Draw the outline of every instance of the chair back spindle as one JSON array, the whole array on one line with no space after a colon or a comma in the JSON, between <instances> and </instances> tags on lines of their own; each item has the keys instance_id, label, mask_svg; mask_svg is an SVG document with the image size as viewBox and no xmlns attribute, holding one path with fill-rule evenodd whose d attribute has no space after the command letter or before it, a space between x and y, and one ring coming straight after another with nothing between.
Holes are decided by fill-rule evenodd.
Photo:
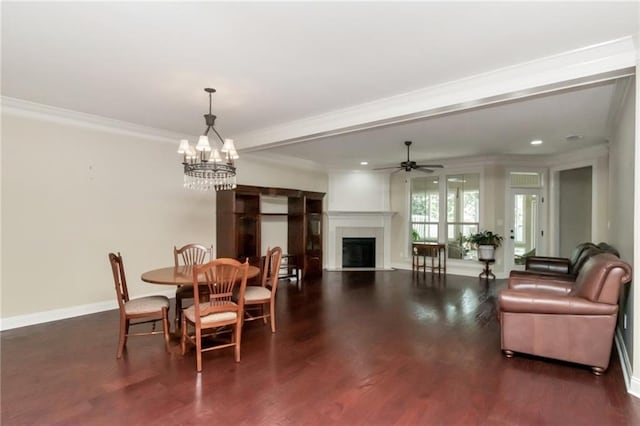
<instances>
[{"instance_id":1,"label":"chair back spindle","mask_svg":"<svg viewBox=\"0 0 640 426\"><path fill-rule=\"evenodd\" d=\"M174 265L179 266L180 264L187 265L203 264L212 260L213 246L206 247L205 245L190 243L178 248L174 246Z\"/></svg>"}]
</instances>

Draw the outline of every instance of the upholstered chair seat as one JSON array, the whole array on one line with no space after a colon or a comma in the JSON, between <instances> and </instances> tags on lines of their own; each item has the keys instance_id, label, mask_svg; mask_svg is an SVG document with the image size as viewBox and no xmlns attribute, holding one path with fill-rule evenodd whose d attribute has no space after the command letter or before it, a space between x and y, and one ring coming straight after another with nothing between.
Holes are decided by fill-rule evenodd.
<instances>
[{"instance_id":1,"label":"upholstered chair seat","mask_svg":"<svg viewBox=\"0 0 640 426\"><path fill-rule=\"evenodd\" d=\"M271 296L271 291L265 287L251 286L246 287L245 300L246 303L253 302L261 300L266 300L266 301L270 300Z\"/></svg>"},{"instance_id":2,"label":"upholstered chair seat","mask_svg":"<svg viewBox=\"0 0 640 426\"><path fill-rule=\"evenodd\" d=\"M245 291L244 301L246 309L244 321L249 321L262 319L265 325L269 318L272 333L276 333L275 310L275 299L279 277L278 278L282 256L282 250L279 246L272 249L267 248L267 252L263 260L261 286L248 286Z\"/></svg>"},{"instance_id":3,"label":"upholstered chair seat","mask_svg":"<svg viewBox=\"0 0 640 426\"><path fill-rule=\"evenodd\" d=\"M160 311L164 308L169 309L170 302L166 296L148 296L130 300L125 303L124 307L126 314L140 314L151 313Z\"/></svg>"},{"instance_id":4,"label":"upholstered chair seat","mask_svg":"<svg viewBox=\"0 0 640 426\"><path fill-rule=\"evenodd\" d=\"M225 311L225 312L212 313L207 315L200 318L202 325L208 325L221 322L228 321L234 322L237 320L237 316L236 312L229 312ZM195 323L196 319L195 309L195 305L193 305L183 310L183 313L189 321ZM207 309L209 307L209 303L200 303L201 310ZM233 305L233 308L237 309L237 305L234 303L230 303L230 305Z\"/></svg>"}]
</instances>

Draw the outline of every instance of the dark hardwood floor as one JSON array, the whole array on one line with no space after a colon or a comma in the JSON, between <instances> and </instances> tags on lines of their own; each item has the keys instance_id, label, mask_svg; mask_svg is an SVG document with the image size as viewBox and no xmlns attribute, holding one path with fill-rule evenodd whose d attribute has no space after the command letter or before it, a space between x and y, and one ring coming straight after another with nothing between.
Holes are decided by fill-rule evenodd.
<instances>
[{"instance_id":1,"label":"dark hardwood floor","mask_svg":"<svg viewBox=\"0 0 640 426\"><path fill-rule=\"evenodd\" d=\"M417 277L408 271L324 273L322 280L309 280L299 289L295 283L281 282L277 300L277 334L257 321L245 324L241 363L234 363L232 349L203 354L203 372L197 375L193 350L181 357L177 341L172 342L172 354L165 353L161 335L131 338L122 360L116 360L118 318L115 311L1 332L1 425L122 425L261 424L268 425L385 424L598 425L640 424L640 401L626 393L618 357L614 350L610 368L602 377L595 376L585 367L521 355L509 360L502 356L494 296L505 281L485 285L477 279L449 275L440 279Z\"/></svg>"}]
</instances>

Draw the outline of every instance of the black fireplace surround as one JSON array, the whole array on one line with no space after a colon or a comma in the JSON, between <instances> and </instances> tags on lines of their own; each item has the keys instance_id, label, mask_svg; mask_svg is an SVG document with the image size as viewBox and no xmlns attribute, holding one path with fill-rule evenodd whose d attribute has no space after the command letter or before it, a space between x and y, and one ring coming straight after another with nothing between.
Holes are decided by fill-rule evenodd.
<instances>
[{"instance_id":1,"label":"black fireplace surround","mask_svg":"<svg viewBox=\"0 0 640 426\"><path fill-rule=\"evenodd\" d=\"M376 238L342 238L342 268L375 268L375 252Z\"/></svg>"}]
</instances>

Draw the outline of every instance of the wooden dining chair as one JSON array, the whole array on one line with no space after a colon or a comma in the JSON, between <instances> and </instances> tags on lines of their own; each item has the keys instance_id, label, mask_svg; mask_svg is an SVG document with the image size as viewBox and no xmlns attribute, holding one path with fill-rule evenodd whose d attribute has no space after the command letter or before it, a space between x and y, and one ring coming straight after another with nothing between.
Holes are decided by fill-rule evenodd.
<instances>
[{"instance_id":1,"label":"wooden dining chair","mask_svg":"<svg viewBox=\"0 0 640 426\"><path fill-rule=\"evenodd\" d=\"M244 309L244 296L246 287L249 265L248 261L241 263L234 259L220 258L203 265L196 265L193 269L193 278L194 296L194 305L184 309L182 319L181 353L185 355L187 341L196 346L196 367L198 372L202 372L202 352L230 347L234 347L235 361L240 362L240 348ZM203 338L213 336L217 341L204 349L202 344ZM208 301L202 301L200 297L202 287L207 289ZM230 338L220 341L220 337L227 334L231 326ZM234 301L234 294L238 295L237 301Z\"/></svg>"},{"instance_id":2,"label":"wooden dining chair","mask_svg":"<svg viewBox=\"0 0 640 426\"><path fill-rule=\"evenodd\" d=\"M174 266L202 264L213 260L213 246L206 247L206 246L200 244L190 243L178 248L174 246ZM176 290L175 302L176 301L175 323L176 329L179 326L183 308L183 301L186 299L193 299L193 286L179 286Z\"/></svg>"},{"instance_id":3,"label":"wooden dining chair","mask_svg":"<svg viewBox=\"0 0 640 426\"><path fill-rule=\"evenodd\" d=\"M246 308L245 321L249 321L261 319L267 324L267 318L270 319L271 330L274 334L276 330L275 315L275 299L279 277L279 272L282 255L282 250L279 246L272 249L268 249L263 263L261 286L248 286L245 293L245 306Z\"/></svg>"},{"instance_id":4,"label":"wooden dining chair","mask_svg":"<svg viewBox=\"0 0 640 426\"><path fill-rule=\"evenodd\" d=\"M169 323L168 319L169 299L164 296L148 296L134 299L130 299L128 291L122 256L118 251L118 254L110 253L108 255L113 274L119 308L120 318L120 323L119 340L117 352L117 358L121 358L129 336L153 335L162 333L164 336L166 350L169 351ZM151 331L147 332L129 333L130 326L138 325L147 323L152 323ZM163 331L156 331L156 322L161 320L163 325ZM132 320L141 320L134 323Z\"/></svg>"}]
</instances>

